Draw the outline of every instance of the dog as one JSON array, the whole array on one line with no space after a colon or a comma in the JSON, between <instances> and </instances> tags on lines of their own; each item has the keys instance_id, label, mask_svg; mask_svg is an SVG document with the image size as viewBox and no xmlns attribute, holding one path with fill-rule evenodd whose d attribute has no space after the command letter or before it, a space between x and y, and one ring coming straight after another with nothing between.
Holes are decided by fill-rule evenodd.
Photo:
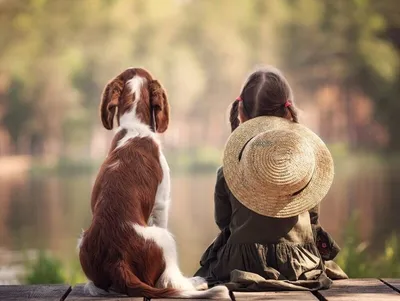
<instances>
[{"instance_id":1,"label":"dog","mask_svg":"<svg viewBox=\"0 0 400 301\"><path fill-rule=\"evenodd\" d=\"M92 221L90 227L82 233L78 246L81 266L89 281L84 290L93 295L102 295L114 292L134 297L139 296L150 298L229 298L229 290L224 286L217 286L209 289L205 280L201 277L185 278L178 267L176 245L173 237L167 229L170 194L170 181L169 168L155 133L165 133L169 123L169 106L165 90L157 80L147 71L141 68L129 68L110 81L103 91L100 109L101 120L107 130L113 129L115 120L119 128L112 141L109 152L97 176L92 192L91 201Z\"/></svg>"}]
</instances>

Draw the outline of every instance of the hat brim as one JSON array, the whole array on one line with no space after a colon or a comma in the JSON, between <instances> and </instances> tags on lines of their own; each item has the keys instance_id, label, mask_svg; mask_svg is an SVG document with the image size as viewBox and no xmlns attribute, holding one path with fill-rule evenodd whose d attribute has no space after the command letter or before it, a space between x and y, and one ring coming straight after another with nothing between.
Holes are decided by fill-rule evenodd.
<instances>
[{"instance_id":1,"label":"hat brim","mask_svg":"<svg viewBox=\"0 0 400 301\"><path fill-rule=\"evenodd\" d=\"M244 206L261 215L279 218L285 218L295 216L311 209L321 202L328 192L333 181L334 173L334 166L332 157L324 142L313 132L305 126L279 117L264 116L251 119L240 125L230 136L226 144L223 159L223 171L226 182L231 192ZM243 169L240 166L240 154L248 141L258 134L269 130L289 130L299 134L307 139L314 151L316 165L312 178L305 188L295 195L279 196L269 195L267 190L262 195L255 192L244 177Z\"/></svg>"}]
</instances>

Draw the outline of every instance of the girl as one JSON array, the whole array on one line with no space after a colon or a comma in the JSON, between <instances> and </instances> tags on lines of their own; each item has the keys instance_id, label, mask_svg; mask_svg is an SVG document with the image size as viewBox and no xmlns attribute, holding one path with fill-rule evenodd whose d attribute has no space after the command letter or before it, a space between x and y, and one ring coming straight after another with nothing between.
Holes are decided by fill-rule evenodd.
<instances>
[{"instance_id":1,"label":"girl","mask_svg":"<svg viewBox=\"0 0 400 301\"><path fill-rule=\"evenodd\" d=\"M293 93L287 81L278 69L271 67L254 72L247 80L239 96L233 103L231 108L230 119L232 133L226 145L223 166L218 170L215 191L215 220L221 232L201 258L201 267L195 275L205 277L210 285L225 283L233 290L278 290L282 289L317 290L331 287L331 279L347 278L346 274L332 261L339 252L338 246L319 224L319 203L327 192L333 179L333 163L329 151L320 139L308 129L298 123L297 112L293 102ZM298 205L298 210L284 215L294 204ZM299 177L293 184L292 190L288 179L293 179ZM288 188L287 202L285 205L285 192ZM307 181L300 186L305 174ZM318 170L325 170L325 173L316 174ZM266 178L279 175L273 179Z\"/></svg>"}]
</instances>

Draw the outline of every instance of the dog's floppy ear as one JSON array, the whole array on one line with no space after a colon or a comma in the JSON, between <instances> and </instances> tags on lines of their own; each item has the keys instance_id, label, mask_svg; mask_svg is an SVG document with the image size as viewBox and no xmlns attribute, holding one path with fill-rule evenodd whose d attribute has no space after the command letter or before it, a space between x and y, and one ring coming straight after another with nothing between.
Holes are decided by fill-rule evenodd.
<instances>
[{"instance_id":1,"label":"dog's floppy ear","mask_svg":"<svg viewBox=\"0 0 400 301\"><path fill-rule=\"evenodd\" d=\"M169 105L165 91L157 80L153 80L149 82L149 86L150 104L153 109L155 118L156 132L161 133L165 132L168 127L169 121Z\"/></svg>"},{"instance_id":2,"label":"dog's floppy ear","mask_svg":"<svg viewBox=\"0 0 400 301\"><path fill-rule=\"evenodd\" d=\"M101 100L100 111L101 119L103 124L106 129L111 130L113 127L113 121L115 116L116 110L119 104L121 94L123 90L125 84L127 80L131 79L135 75L135 70L132 68L126 70L109 82L106 86L103 92Z\"/></svg>"}]
</instances>

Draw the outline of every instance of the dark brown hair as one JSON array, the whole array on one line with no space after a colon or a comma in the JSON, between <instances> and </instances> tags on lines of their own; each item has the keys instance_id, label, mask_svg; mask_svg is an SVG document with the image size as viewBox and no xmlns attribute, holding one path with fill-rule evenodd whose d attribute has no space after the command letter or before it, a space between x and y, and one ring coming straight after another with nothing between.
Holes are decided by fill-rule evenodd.
<instances>
[{"instance_id":1,"label":"dark brown hair","mask_svg":"<svg viewBox=\"0 0 400 301\"><path fill-rule=\"evenodd\" d=\"M297 111L294 105L293 94L290 85L278 69L270 67L265 69L259 70L251 74L245 84L238 98L232 104L230 114L231 131L234 131L239 125L239 109L249 119L261 116L270 116L285 117L290 114L292 121L298 123ZM288 100L290 102L290 106L284 106Z\"/></svg>"}]
</instances>

